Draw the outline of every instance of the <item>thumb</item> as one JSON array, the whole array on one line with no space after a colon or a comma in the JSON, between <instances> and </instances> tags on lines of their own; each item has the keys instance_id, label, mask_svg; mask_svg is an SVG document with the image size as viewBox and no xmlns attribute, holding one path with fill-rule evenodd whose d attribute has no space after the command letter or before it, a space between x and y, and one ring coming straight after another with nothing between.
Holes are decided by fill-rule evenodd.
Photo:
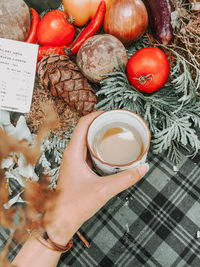
<instances>
[{"instance_id":1,"label":"thumb","mask_svg":"<svg viewBox=\"0 0 200 267\"><path fill-rule=\"evenodd\" d=\"M111 198L121 192L133 185L137 183L147 172L149 169L149 165L145 163L146 164L142 164L134 168L129 169L116 174L104 177L104 184L105 186L104 191L106 195L106 197Z\"/></svg>"}]
</instances>

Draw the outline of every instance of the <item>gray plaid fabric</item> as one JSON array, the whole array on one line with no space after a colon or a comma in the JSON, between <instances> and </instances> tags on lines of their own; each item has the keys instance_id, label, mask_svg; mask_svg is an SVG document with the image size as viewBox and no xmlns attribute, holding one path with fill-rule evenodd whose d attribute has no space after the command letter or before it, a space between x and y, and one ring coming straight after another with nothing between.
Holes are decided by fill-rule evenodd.
<instances>
[{"instance_id":1,"label":"gray plaid fabric","mask_svg":"<svg viewBox=\"0 0 200 267\"><path fill-rule=\"evenodd\" d=\"M80 239L75 235L73 248L68 252L63 254L58 265L60 267L68 266L75 267L92 267L96 266L109 267L113 266L124 267L138 267L142 266L151 267L172 267L181 267L185 266L200 267L200 171L199 164L200 154L192 159L183 159L178 172L174 171L172 163L168 161L165 154L161 156L155 156L150 153L148 157L148 161L150 165L150 169L147 175L136 185L120 194L114 198L86 223L82 227L80 231L91 244L90 249L86 248ZM9 235L8 230L0 229L0 248L2 248ZM9 259L13 259L20 247L21 246L13 241L9 255Z\"/></svg>"}]
</instances>

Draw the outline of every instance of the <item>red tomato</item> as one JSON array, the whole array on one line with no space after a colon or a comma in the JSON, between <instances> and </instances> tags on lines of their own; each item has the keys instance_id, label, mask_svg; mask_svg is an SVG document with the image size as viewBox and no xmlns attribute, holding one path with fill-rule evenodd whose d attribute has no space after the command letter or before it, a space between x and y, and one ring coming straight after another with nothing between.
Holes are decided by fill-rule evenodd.
<instances>
[{"instance_id":1,"label":"red tomato","mask_svg":"<svg viewBox=\"0 0 200 267\"><path fill-rule=\"evenodd\" d=\"M45 46L59 46L66 45L72 42L74 38L75 34L75 30L74 26L67 21L67 17L66 13L60 10L53 10L49 12L40 20L37 31L37 38L40 45Z\"/></svg>"},{"instance_id":2,"label":"red tomato","mask_svg":"<svg viewBox=\"0 0 200 267\"><path fill-rule=\"evenodd\" d=\"M127 77L131 85L140 91L146 93L151 93L159 89L164 85L168 78L170 68L169 65L168 59L166 55L163 51L158 48L154 47L147 47L139 50L130 58L127 64L126 69Z\"/></svg>"}]
</instances>

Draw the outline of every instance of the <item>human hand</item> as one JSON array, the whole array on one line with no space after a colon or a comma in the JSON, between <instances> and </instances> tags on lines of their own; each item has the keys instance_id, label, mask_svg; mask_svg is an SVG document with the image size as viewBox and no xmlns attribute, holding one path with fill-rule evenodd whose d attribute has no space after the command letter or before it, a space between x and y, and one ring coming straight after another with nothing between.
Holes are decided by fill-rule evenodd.
<instances>
[{"instance_id":1,"label":"human hand","mask_svg":"<svg viewBox=\"0 0 200 267\"><path fill-rule=\"evenodd\" d=\"M56 190L59 190L58 198L54 209L45 215L45 221L50 221L50 223L46 225L46 229L50 237L56 242L64 245L75 233L79 229L81 225L91 217L113 197L124 190L133 185L143 177L148 170L148 165L144 164L140 165L137 167L112 175L101 177L94 173L87 163L87 154L86 137L88 128L90 124L102 111L97 111L81 118L73 133L73 135L63 155L62 163L60 169L60 173Z\"/></svg>"}]
</instances>

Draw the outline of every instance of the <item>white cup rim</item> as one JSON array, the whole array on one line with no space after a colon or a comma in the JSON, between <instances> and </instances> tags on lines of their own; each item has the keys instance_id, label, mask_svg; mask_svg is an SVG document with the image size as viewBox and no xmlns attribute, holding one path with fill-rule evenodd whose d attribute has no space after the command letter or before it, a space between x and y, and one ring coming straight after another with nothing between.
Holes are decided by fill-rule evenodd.
<instances>
[{"instance_id":1,"label":"white cup rim","mask_svg":"<svg viewBox=\"0 0 200 267\"><path fill-rule=\"evenodd\" d=\"M135 163L136 162L140 161L143 157L148 151L150 146L151 137L151 133L149 128L147 124L141 116L134 112L124 109L112 109L114 110L110 110L104 111L96 117L93 119L88 128L87 133L86 144L89 151L92 156L96 159L103 164L108 165L106 166L117 167L124 167L129 166ZM142 121L146 128L148 133L148 142L146 148L139 156L136 160L123 164L115 164L109 163L104 161L95 154L89 144L88 135L90 127L96 119L97 119L101 116L106 113L113 112L115 111L123 111L128 112L134 114L134 116L136 116Z\"/></svg>"}]
</instances>

